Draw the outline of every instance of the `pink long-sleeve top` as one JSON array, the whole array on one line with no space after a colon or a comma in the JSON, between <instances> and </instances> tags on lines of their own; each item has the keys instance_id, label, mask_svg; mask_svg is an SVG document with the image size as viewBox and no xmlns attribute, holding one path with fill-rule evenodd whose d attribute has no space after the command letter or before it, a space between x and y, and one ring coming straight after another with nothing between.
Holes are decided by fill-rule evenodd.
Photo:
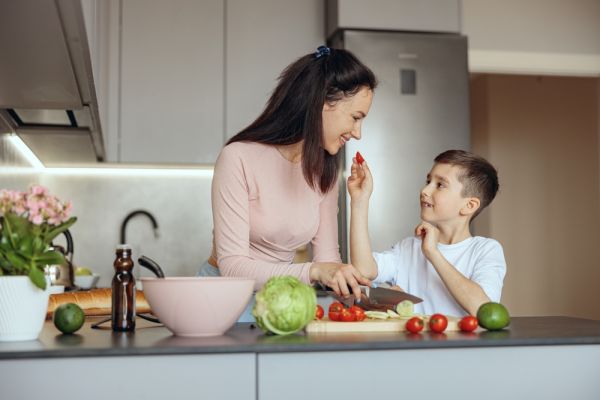
<instances>
[{"instance_id":1,"label":"pink long-sleeve top","mask_svg":"<svg viewBox=\"0 0 600 400\"><path fill-rule=\"evenodd\" d=\"M323 195L309 187L303 175L301 163L293 163L283 157L274 146L248 142L235 142L223 148L216 163L212 185L212 199L215 247L220 273L224 276L250 277L256 280L255 289L259 289L271 276L292 275L309 284L309 270L312 262L292 264L296 249L311 241L313 252L313 262L341 262L338 243L337 218L338 186Z\"/></svg>"}]
</instances>

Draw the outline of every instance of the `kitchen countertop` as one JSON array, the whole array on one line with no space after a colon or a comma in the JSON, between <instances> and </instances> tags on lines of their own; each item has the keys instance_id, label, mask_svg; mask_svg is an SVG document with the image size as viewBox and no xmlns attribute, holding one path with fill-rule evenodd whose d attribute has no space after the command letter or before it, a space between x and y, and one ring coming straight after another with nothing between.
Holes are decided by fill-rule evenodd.
<instances>
[{"instance_id":1,"label":"kitchen countertop","mask_svg":"<svg viewBox=\"0 0 600 400\"><path fill-rule=\"evenodd\" d=\"M501 331L484 331L472 333L450 332L441 334L379 333L354 333L307 335L301 333L289 336L267 336L259 329L248 323L238 323L223 336L204 338L187 338L173 336L165 327L138 319L136 333L114 333L109 329L91 329L90 325L99 319L88 317L84 326L75 334L63 335L53 325L51 321L47 321L38 340L22 342L0 342L0 360L42 358L123 356L134 355L165 355L243 353L269 353L409 349L460 348L489 347L600 344L600 321L566 317L513 317L509 328Z\"/></svg>"}]
</instances>

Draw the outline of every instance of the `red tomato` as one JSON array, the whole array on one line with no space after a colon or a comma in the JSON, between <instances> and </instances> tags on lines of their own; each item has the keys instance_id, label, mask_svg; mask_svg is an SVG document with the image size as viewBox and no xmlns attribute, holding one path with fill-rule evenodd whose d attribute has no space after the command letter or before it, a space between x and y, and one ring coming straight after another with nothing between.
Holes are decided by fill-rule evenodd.
<instances>
[{"instance_id":1,"label":"red tomato","mask_svg":"<svg viewBox=\"0 0 600 400\"><path fill-rule=\"evenodd\" d=\"M420 332L424 327L424 323L422 319L418 317L413 317L407 321L406 326L405 326L408 331L415 334Z\"/></svg>"},{"instance_id":2,"label":"red tomato","mask_svg":"<svg viewBox=\"0 0 600 400\"><path fill-rule=\"evenodd\" d=\"M340 321L345 322L351 322L355 321L355 318L353 313L348 309L345 308L341 311L340 316Z\"/></svg>"},{"instance_id":3,"label":"red tomato","mask_svg":"<svg viewBox=\"0 0 600 400\"><path fill-rule=\"evenodd\" d=\"M321 319L323 318L324 314L324 310L321 305L317 304L315 314L315 318L320 320Z\"/></svg>"},{"instance_id":4,"label":"red tomato","mask_svg":"<svg viewBox=\"0 0 600 400\"><path fill-rule=\"evenodd\" d=\"M354 321L363 321L366 317L364 310L360 307L356 305L354 305L349 308L349 310L354 317Z\"/></svg>"},{"instance_id":5,"label":"red tomato","mask_svg":"<svg viewBox=\"0 0 600 400\"><path fill-rule=\"evenodd\" d=\"M442 314L435 314L433 315L432 315L429 321L429 327L431 331L438 333L442 333L447 328L448 322L447 317Z\"/></svg>"},{"instance_id":6,"label":"red tomato","mask_svg":"<svg viewBox=\"0 0 600 400\"><path fill-rule=\"evenodd\" d=\"M329 319L333 321L340 321L340 315L344 307L340 302L334 302L329 306L328 315Z\"/></svg>"},{"instance_id":7,"label":"red tomato","mask_svg":"<svg viewBox=\"0 0 600 400\"><path fill-rule=\"evenodd\" d=\"M476 317L472 316L468 315L470 316L466 316L460 320L459 324L458 324L461 331L467 332L471 332L478 328L478 322Z\"/></svg>"},{"instance_id":8,"label":"red tomato","mask_svg":"<svg viewBox=\"0 0 600 400\"><path fill-rule=\"evenodd\" d=\"M365 161L363 157L360 153L360 152L357 151L357 152L355 157L358 164L361 164Z\"/></svg>"},{"instance_id":9,"label":"red tomato","mask_svg":"<svg viewBox=\"0 0 600 400\"><path fill-rule=\"evenodd\" d=\"M340 313L338 312L330 312L332 311L328 312L328 316L329 320L334 321L340 321Z\"/></svg>"}]
</instances>

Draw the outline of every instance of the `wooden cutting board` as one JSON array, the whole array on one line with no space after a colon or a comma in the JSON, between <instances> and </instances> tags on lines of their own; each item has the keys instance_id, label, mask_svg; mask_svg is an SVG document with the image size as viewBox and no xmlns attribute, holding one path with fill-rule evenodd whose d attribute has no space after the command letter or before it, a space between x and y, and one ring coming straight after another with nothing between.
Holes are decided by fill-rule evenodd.
<instances>
[{"instance_id":1,"label":"wooden cutting board","mask_svg":"<svg viewBox=\"0 0 600 400\"><path fill-rule=\"evenodd\" d=\"M330 321L326 316L321 320L315 320L310 322L305 328L307 334L343 333L348 332L356 333L357 332L401 332L406 331L405 327L406 323L410 318L392 318L384 320L378 319L368 319L358 322L346 322ZM445 331L459 331L458 323L461 318L451 316L447 316L448 320L448 325ZM430 316L424 316L425 326L422 332L429 332L428 321Z\"/></svg>"}]
</instances>

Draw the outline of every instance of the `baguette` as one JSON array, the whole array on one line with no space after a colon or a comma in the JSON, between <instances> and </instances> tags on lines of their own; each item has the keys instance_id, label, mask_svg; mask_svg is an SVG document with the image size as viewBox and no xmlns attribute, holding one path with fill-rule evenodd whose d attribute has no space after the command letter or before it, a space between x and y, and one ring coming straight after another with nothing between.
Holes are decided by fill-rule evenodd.
<instances>
[{"instance_id":1,"label":"baguette","mask_svg":"<svg viewBox=\"0 0 600 400\"><path fill-rule=\"evenodd\" d=\"M74 303L83 309L86 316L94 316L111 315L112 305L112 289L108 288L102 288L83 291L62 293L58 294L50 294L46 318L51 318L55 309L62 304L69 303ZM147 313L151 312L150 306L146 300L143 291L136 290L136 313Z\"/></svg>"}]
</instances>

